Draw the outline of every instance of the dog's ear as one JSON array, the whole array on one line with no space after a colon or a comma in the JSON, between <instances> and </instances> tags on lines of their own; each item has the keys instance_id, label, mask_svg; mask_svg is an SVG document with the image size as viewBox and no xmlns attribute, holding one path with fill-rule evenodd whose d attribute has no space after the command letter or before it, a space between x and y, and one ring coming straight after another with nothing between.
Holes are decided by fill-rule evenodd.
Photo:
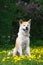
<instances>
[{"instance_id":1,"label":"dog's ear","mask_svg":"<svg viewBox=\"0 0 43 65\"><path fill-rule=\"evenodd\" d=\"M28 23L31 24L31 19L30 20L29 18Z\"/></svg>"},{"instance_id":2,"label":"dog's ear","mask_svg":"<svg viewBox=\"0 0 43 65\"><path fill-rule=\"evenodd\" d=\"M19 24L22 24L23 22L22 18L21 20L20 18Z\"/></svg>"}]
</instances>

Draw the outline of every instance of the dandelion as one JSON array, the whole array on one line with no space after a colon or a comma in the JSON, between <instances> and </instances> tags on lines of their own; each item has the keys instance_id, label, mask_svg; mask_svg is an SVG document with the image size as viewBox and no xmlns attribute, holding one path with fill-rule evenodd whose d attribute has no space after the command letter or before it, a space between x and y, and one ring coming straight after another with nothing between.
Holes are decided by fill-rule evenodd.
<instances>
[{"instance_id":1,"label":"dandelion","mask_svg":"<svg viewBox=\"0 0 43 65\"><path fill-rule=\"evenodd\" d=\"M2 50L2 53L6 53L5 49L3 52Z\"/></svg>"},{"instance_id":2,"label":"dandelion","mask_svg":"<svg viewBox=\"0 0 43 65\"><path fill-rule=\"evenodd\" d=\"M6 60L5 56L2 60L2 62L6 61Z\"/></svg>"},{"instance_id":3,"label":"dandelion","mask_svg":"<svg viewBox=\"0 0 43 65\"><path fill-rule=\"evenodd\" d=\"M13 58L13 60L15 63L19 61L21 61L25 59L28 59L26 60L30 61L34 60L38 62L43 62L43 60L41 60L43 52L43 48L41 47L36 47L38 48L33 48L35 49L31 48L31 56L25 55L19 56L15 55ZM3 62L9 59L10 61L10 56L5 57L7 58L4 57L2 60L2 62ZM7 51L3 50L5 51L2 51L2 53L6 53L7 52L8 54L8 49ZM12 50L13 50L13 49L12 48Z\"/></svg>"},{"instance_id":4,"label":"dandelion","mask_svg":"<svg viewBox=\"0 0 43 65\"><path fill-rule=\"evenodd\" d=\"M31 57L27 57L29 58L27 59L31 61L33 59Z\"/></svg>"},{"instance_id":5,"label":"dandelion","mask_svg":"<svg viewBox=\"0 0 43 65\"><path fill-rule=\"evenodd\" d=\"M6 59L9 59L11 57L6 57Z\"/></svg>"},{"instance_id":6,"label":"dandelion","mask_svg":"<svg viewBox=\"0 0 43 65\"><path fill-rule=\"evenodd\" d=\"M22 54L21 59L25 59L26 57L27 56L23 55Z\"/></svg>"},{"instance_id":7,"label":"dandelion","mask_svg":"<svg viewBox=\"0 0 43 65\"><path fill-rule=\"evenodd\" d=\"M31 61L31 59L32 61L31 56L27 56L26 60L27 59Z\"/></svg>"},{"instance_id":8,"label":"dandelion","mask_svg":"<svg viewBox=\"0 0 43 65\"><path fill-rule=\"evenodd\" d=\"M43 60L40 59L36 62L43 62Z\"/></svg>"},{"instance_id":9,"label":"dandelion","mask_svg":"<svg viewBox=\"0 0 43 65\"><path fill-rule=\"evenodd\" d=\"M33 59L36 59L36 56L34 55L33 54L31 58Z\"/></svg>"},{"instance_id":10,"label":"dandelion","mask_svg":"<svg viewBox=\"0 0 43 65\"><path fill-rule=\"evenodd\" d=\"M14 56L14 58L15 60L19 58L18 56Z\"/></svg>"},{"instance_id":11,"label":"dandelion","mask_svg":"<svg viewBox=\"0 0 43 65\"><path fill-rule=\"evenodd\" d=\"M41 58L41 55L40 55L36 58L39 59Z\"/></svg>"},{"instance_id":12,"label":"dandelion","mask_svg":"<svg viewBox=\"0 0 43 65\"><path fill-rule=\"evenodd\" d=\"M43 54L43 47L41 50L41 54Z\"/></svg>"},{"instance_id":13,"label":"dandelion","mask_svg":"<svg viewBox=\"0 0 43 65\"><path fill-rule=\"evenodd\" d=\"M19 56L18 60L22 59L20 58Z\"/></svg>"},{"instance_id":14,"label":"dandelion","mask_svg":"<svg viewBox=\"0 0 43 65\"><path fill-rule=\"evenodd\" d=\"M37 54L39 52L37 48L35 51Z\"/></svg>"},{"instance_id":15,"label":"dandelion","mask_svg":"<svg viewBox=\"0 0 43 65\"><path fill-rule=\"evenodd\" d=\"M17 56L14 56L14 61L16 62L20 60L21 60L21 58Z\"/></svg>"},{"instance_id":16,"label":"dandelion","mask_svg":"<svg viewBox=\"0 0 43 65\"><path fill-rule=\"evenodd\" d=\"M15 60L15 64L17 61L18 60Z\"/></svg>"}]
</instances>

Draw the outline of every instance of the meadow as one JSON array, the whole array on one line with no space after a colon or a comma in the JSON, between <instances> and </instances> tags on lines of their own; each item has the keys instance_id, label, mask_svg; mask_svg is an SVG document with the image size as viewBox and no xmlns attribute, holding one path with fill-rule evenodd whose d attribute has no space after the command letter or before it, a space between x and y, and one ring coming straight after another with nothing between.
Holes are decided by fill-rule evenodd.
<instances>
[{"instance_id":1,"label":"meadow","mask_svg":"<svg viewBox=\"0 0 43 65\"><path fill-rule=\"evenodd\" d=\"M28 0L27 5L25 1L25 0L24 1L24 2L19 3L20 0L0 0L0 65L43 65L43 0ZM27 20L32 19L31 24L31 29L30 33L31 45L32 45L31 48L31 57L26 55L23 55L20 57L16 55L14 57L11 55L12 56L8 56L8 52L13 50L14 46L13 43L14 45L17 34L19 25L19 21L20 19ZM4 46L5 45L7 46Z\"/></svg>"},{"instance_id":2,"label":"meadow","mask_svg":"<svg viewBox=\"0 0 43 65\"><path fill-rule=\"evenodd\" d=\"M13 48L9 50L10 49L5 50L4 48L0 48L0 65L43 65L43 46L35 47L36 46L32 47L31 48L31 56L23 55L20 57L16 55L14 57L11 55L12 56L8 56L8 52L12 50L13 50Z\"/></svg>"}]
</instances>

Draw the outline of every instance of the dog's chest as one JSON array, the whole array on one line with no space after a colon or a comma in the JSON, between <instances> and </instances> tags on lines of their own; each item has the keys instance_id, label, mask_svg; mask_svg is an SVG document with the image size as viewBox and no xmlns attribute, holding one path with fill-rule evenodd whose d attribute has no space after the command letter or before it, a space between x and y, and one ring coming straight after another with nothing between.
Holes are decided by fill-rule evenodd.
<instances>
[{"instance_id":1,"label":"dog's chest","mask_svg":"<svg viewBox=\"0 0 43 65\"><path fill-rule=\"evenodd\" d=\"M28 43L27 44L28 38L26 36L24 39L23 37L21 41L23 42L21 44L22 48L26 48L26 47Z\"/></svg>"},{"instance_id":2,"label":"dog's chest","mask_svg":"<svg viewBox=\"0 0 43 65\"><path fill-rule=\"evenodd\" d=\"M18 38L20 46L22 46L22 48L26 48L28 44L29 38L29 37L25 35L26 36L22 35L19 35Z\"/></svg>"},{"instance_id":3,"label":"dog's chest","mask_svg":"<svg viewBox=\"0 0 43 65\"><path fill-rule=\"evenodd\" d=\"M26 43L22 43L21 45L23 50L24 49L26 48Z\"/></svg>"}]
</instances>

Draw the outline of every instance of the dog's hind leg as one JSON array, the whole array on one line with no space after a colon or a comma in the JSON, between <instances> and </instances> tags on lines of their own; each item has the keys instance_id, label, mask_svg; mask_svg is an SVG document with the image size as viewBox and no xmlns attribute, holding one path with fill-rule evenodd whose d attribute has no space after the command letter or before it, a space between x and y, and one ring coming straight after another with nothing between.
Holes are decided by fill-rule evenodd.
<instances>
[{"instance_id":1,"label":"dog's hind leg","mask_svg":"<svg viewBox=\"0 0 43 65\"><path fill-rule=\"evenodd\" d=\"M13 50L13 56L15 56L17 52L16 46Z\"/></svg>"}]
</instances>

